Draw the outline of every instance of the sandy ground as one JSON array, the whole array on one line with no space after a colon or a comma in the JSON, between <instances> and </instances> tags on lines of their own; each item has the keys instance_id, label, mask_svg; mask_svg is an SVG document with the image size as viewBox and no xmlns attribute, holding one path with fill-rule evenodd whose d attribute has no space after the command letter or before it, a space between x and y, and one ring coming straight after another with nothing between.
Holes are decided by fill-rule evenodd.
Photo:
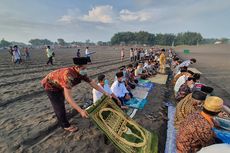
<instances>
[{"instance_id":1,"label":"sandy ground","mask_svg":"<svg viewBox=\"0 0 230 153\"><path fill-rule=\"evenodd\" d=\"M202 81L215 88L214 89L214 93L224 99L226 104L230 105L230 45L226 45L220 44L222 45L213 45L193 46L182 46L175 48L181 57L186 58L191 58L193 57L197 59L197 63L192 66L195 67L200 71L203 73L202 76ZM190 50L190 54L186 55L182 53L184 49L188 49Z\"/></svg>"},{"instance_id":2,"label":"sandy ground","mask_svg":"<svg viewBox=\"0 0 230 153\"><path fill-rule=\"evenodd\" d=\"M10 62L11 58L8 52L0 51L0 130L0 152L71 152L92 153L96 152L100 153L107 152L117 152L111 143L105 142L104 136L92 123L89 119L82 119L76 111L72 110L68 104L66 105L68 116L73 124L77 125L80 129L77 133L69 133L64 131L57 125L56 118L48 98L40 84L40 80L47 74L53 70L63 67L72 66L72 57L76 55L76 49L59 49L55 50L56 55L55 60L55 66L45 66L47 59L43 49L40 50L31 50L31 61L20 65L15 65ZM149 102L143 110L138 112L134 119L150 131L156 131L159 135L159 152L164 152L165 130L166 126L165 119L165 107L163 107L164 94L167 89L164 85L157 85L156 86L149 96ZM89 50L98 52L92 56L93 64L89 65L89 76L94 79L98 74L102 73L106 74L107 78L112 82L117 68L122 65L129 63L128 57L129 53L127 48L125 61L121 62L120 59L120 50L116 47L93 47ZM88 99L92 99L92 89L87 83L81 83L74 88L73 93L74 98L81 106ZM151 119L145 117L147 116L152 116Z\"/></svg>"}]
</instances>

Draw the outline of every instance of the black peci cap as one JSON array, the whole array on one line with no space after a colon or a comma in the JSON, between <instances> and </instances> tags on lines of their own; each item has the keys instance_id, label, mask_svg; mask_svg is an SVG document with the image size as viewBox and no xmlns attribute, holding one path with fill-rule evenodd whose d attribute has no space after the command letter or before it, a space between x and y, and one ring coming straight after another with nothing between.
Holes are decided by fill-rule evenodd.
<instances>
[{"instance_id":1,"label":"black peci cap","mask_svg":"<svg viewBox=\"0 0 230 153\"><path fill-rule=\"evenodd\" d=\"M205 100L207 95L207 94L201 91L194 91L192 94L192 98L196 99L197 100Z\"/></svg>"},{"instance_id":2,"label":"black peci cap","mask_svg":"<svg viewBox=\"0 0 230 153\"><path fill-rule=\"evenodd\" d=\"M212 87L206 86L202 86L201 88L201 92L202 91L208 94L212 93L214 89Z\"/></svg>"},{"instance_id":3,"label":"black peci cap","mask_svg":"<svg viewBox=\"0 0 230 153\"><path fill-rule=\"evenodd\" d=\"M87 63L87 57L77 57L79 58L76 57L74 58L73 59L74 64L79 66L84 65L88 64Z\"/></svg>"},{"instance_id":4,"label":"black peci cap","mask_svg":"<svg viewBox=\"0 0 230 153\"><path fill-rule=\"evenodd\" d=\"M123 72L117 72L116 74L117 78L123 77Z\"/></svg>"}]
</instances>

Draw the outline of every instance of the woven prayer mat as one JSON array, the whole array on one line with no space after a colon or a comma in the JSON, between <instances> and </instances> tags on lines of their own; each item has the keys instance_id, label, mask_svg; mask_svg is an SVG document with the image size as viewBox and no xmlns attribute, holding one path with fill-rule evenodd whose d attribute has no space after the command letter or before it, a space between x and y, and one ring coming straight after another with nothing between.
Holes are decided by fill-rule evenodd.
<instances>
[{"instance_id":1,"label":"woven prayer mat","mask_svg":"<svg viewBox=\"0 0 230 153\"><path fill-rule=\"evenodd\" d=\"M199 69L194 68L190 68L189 66L188 70L192 71L192 72L201 74L203 73L198 70Z\"/></svg>"},{"instance_id":2,"label":"woven prayer mat","mask_svg":"<svg viewBox=\"0 0 230 153\"><path fill-rule=\"evenodd\" d=\"M147 79L154 83L161 84L166 84L166 83L168 76L169 75L158 74L153 77Z\"/></svg>"},{"instance_id":3,"label":"woven prayer mat","mask_svg":"<svg viewBox=\"0 0 230 153\"><path fill-rule=\"evenodd\" d=\"M121 152L128 153L157 153L158 149L158 141L157 134L150 132L144 128L142 127L129 117L116 105L114 101L108 97L104 96L94 104L89 107L86 109L89 114L90 117L93 121L98 127L113 143Z\"/></svg>"}]
</instances>

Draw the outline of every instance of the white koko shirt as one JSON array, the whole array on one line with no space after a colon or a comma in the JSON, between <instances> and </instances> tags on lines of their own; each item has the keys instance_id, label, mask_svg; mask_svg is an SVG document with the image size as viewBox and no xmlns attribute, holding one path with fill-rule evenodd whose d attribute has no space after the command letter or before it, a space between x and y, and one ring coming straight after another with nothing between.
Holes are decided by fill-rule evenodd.
<instances>
[{"instance_id":1,"label":"white koko shirt","mask_svg":"<svg viewBox=\"0 0 230 153\"><path fill-rule=\"evenodd\" d=\"M186 82L187 78L185 75L181 75L183 76L180 76L176 82L175 86L174 87L174 91L176 94L179 90L182 84L184 84Z\"/></svg>"},{"instance_id":2,"label":"white koko shirt","mask_svg":"<svg viewBox=\"0 0 230 153\"><path fill-rule=\"evenodd\" d=\"M96 90L97 89L93 89L92 94L93 92L93 103L94 103L98 100L103 96L103 92L102 94L101 92ZM108 93L111 94L112 94L112 92L108 84L104 84L104 86L103 88L99 82L98 84L99 86Z\"/></svg>"},{"instance_id":3,"label":"white koko shirt","mask_svg":"<svg viewBox=\"0 0 230 153\"><path fill-rule=\"evenodd\" d=\"M118 97L124 97L126 93L129 93L125 86L124 82L120 83L119 83L117 79L112 85L111 88L112 92Z\"/></svg>"}]
</instances>

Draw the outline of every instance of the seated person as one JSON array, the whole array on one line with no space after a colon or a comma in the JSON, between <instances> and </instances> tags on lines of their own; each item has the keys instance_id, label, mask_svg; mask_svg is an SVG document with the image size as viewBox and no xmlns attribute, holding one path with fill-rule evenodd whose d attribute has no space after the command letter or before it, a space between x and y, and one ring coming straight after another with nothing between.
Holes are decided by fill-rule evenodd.
<instances>
[{"instance_id":1,"label":"seated person","mask_svg":"<svg viewBox=\"0 0 230 153\"><path fill-rule=\"evenodd\" d=\"M111 87L112 92L117 96L115 97L118 97L122 104L123 105L125 104L123 103L131 99L132 96L127 89L124 82L123 81L123 72L117 72L116 74L117 78L116 82L115 80Z\"/></svg>"},{"instance_id":2,"label":"seated person","mask_svg":"<svg viewBox=\"0 0 230 153\"><path fill-rule=\"evenodd\" d=\"M118 99L115 94L113 94L109 86L108 80L105 79L105 75L102 74L98 76L98 86L105 90L107 93L111 94L111 95L113 99L117 104L119 107L124 108L122 105L120 99L119 101L119 97ZM93 90L93 103L94 103L102 97L103 95L102 93L94 89Z\"/></svg>"},{"instance_id":3,"label":"seated person","mask_svg":"<svg viewBox=\"0 0 230 153\"><path fill-rule=\"evenodd\" d=\"M125 65L121 66L120 65L118 72L123 72L123 76L122 81L124 82L127 89L129 92L132 88L133 90L133 88L129 86L127 79L126 81L127 77L127 70L125 66ZM117 80L117 76L115 76L115 80Z\"/></svg>"},{"instance_id":4,"label":"seated person","mask_svg":"<svg viewBox=\"0 0 230 153\"><path fill-rule=\"evenodd\" d=\"M207 94L203 92L199 91L194 91L194 92L189 94L178 103L176 107L176 112L175 114L174 125L177 130L179 125L189 114L195 113L197 111L201 111L203 103L206 98Z\"/></svg>"},{"instance_id":5,"label":"seated person","mask_svg":"<svg viewBox=\"0 0 230 153\"><path fill-rule=\"evenodd\" d=\"M192 77L192 76L194 73L192 71L188 70L185 74L184 72L184 75L180 76L176 82L174 88L174 90L175 96L179 90L179 89L181 86L181 85L185 83L188 77Z\"/></svg>"},{"instance_id":6,"label":"seated person","mask_svg":"<svg viewBox=\"0 0 230 153\"><path fill-rule=\"evenodd\" d=\"M123 72L124 78L123 76L123 81L125 81L126 77L125 79L126 72L126 68L124 64L122 67L121 65L118 69L118 72ZM117 80L117 76L115 76L115 80Z\"/></svg>"},{"instance_id":7,"label":"seated person","mask_svg":"<svg viewBox=\"0 0 230 153\"><path fill-rule=\"evenodd\" d=\"M128 86L129 87L132 89L134 89L136 86L138 82L139 81L135 78L133 66L132 64L129 64L126 69L125 77L126 79L125 78L126 83Z\"/></svg>"},{"instance_id":8,"label":"seated person","mask_svg":"<svg viewBox=\"0 0 230 153\"><path fill-rule=\"evenodd\" d=\"M194 86L193 91L200 91L204 92L208 94L208 96L212 95L212 93L214 89L211 87L201 83L197 83L197 81Z\"/></svg>"},{"instance_id":9,"label":"seated person","mask_svg":"<svg viewBox=\"0 0 230 153\"><path fill-rule=\"evenodd\" d=\"M185 75L187 72L187 67L181 67L180 69L180 73L175 75L173 79L173 85L175 85L176 81L180 78L178 77Z\"/></svg>"},{"instance_id":10,"label":"seated person","mask_svg":"<svg viewBox=\"0 0 230 153\"><path fill-rule=\"evenodd\" d=\"M176 95L175 99L179 102L181 100L190 93L192 92L194 85L196 81L197 80L193 77L189 77L185 83L181 85L181 88L180 86L179 90Z\"/></svg>"},{"instance_id":11,"label":"seated person","mask_svg":"<svg viewBox=\"0 0 230 153\"><path fill-rule=\"evenodd\" d=\"M181 73L181 71L188 71L188 67L186 66L178 68L180 69L178 73L174 75L176 76L175 77Z\"/></svg>"},{"instance_id":12,"label":"seated person","mask_svg":"<svg viewBox=\"0 0 230 153\"><path fill-rule=\"evenodd\" d=\"M144 64L143 70L145 70L148 74L149 75L155 75L156 73L154 70L154 68L151 64L149 60L146 60Z\"/></svg>"},{"instance_id":13,"label":"seated person","mask_svg":"<svg viewBox=\"0 0 230 153\"><path fill-rule=\"evenodd\" d=\"M153 60L150 61L150 62L152 70L153 70L153 75L156 75L157 73L158 66L159 66L157 62Z\"/></svg>"},{"instance_id":14,"label":"seated person","mask_svg":"<svg viewBox=\"0 0 230 153\"><path fill-rule=\"evenodd\" d=\"M200 89L201 91L207 93L207 96L211 96L214 89L212 87L208 86L202 86Z\"/></svg>"},{"instance_id":15,"label":"seated person","mask_svg":"<svg viewBox=\"0 0 230 153\"><path fill-rule=\"evenodd\" d=\"M214 143L215 141L214 142L215 135L212 129L214 127L213 118L214 117L218 115L221 111L223 107L223 100L220 98L215 96L211 96L207 98L206 99L204 103L202 112L197 112L188 116L187 117L179 126L179 128L177 134L176 141L177 153L194 153L198 151L203 147L208 146Z\"/></svg>"},{"instance_id":16,"label":"seated person","mask_svg":"<svg viewBox=\"0 0 230 153\"><path fill-rule=\"evenodd\" d=\"M177 61L181 60L179 58L175 56L173 59L171 64L171 68L172 70L175 69L176 66L179 65L179 62Z\"/></svg>"},{"instance_id":17,"label":"seated person","mask_svg":"<svg viewBox=\"0 0 230 153\"><path fill-rule=\"evenodd\" d=\"M180 69L179 65L182 63L182 59L181 61L180 59L176 61L176 65L174 69L173 67L173 75L176 75Z\"/></svg>"},{"instance_id":18,"label":"seated person","mask_svg":"<svg viewBox=\"0 0 230 153\"><path fill-rule=\"evenodd\" d=\"M143 70L143 63L139 63L135 71L135 77L143 79L145 79L149 76L147 72Z\"/></svg>"}]
</instances>

